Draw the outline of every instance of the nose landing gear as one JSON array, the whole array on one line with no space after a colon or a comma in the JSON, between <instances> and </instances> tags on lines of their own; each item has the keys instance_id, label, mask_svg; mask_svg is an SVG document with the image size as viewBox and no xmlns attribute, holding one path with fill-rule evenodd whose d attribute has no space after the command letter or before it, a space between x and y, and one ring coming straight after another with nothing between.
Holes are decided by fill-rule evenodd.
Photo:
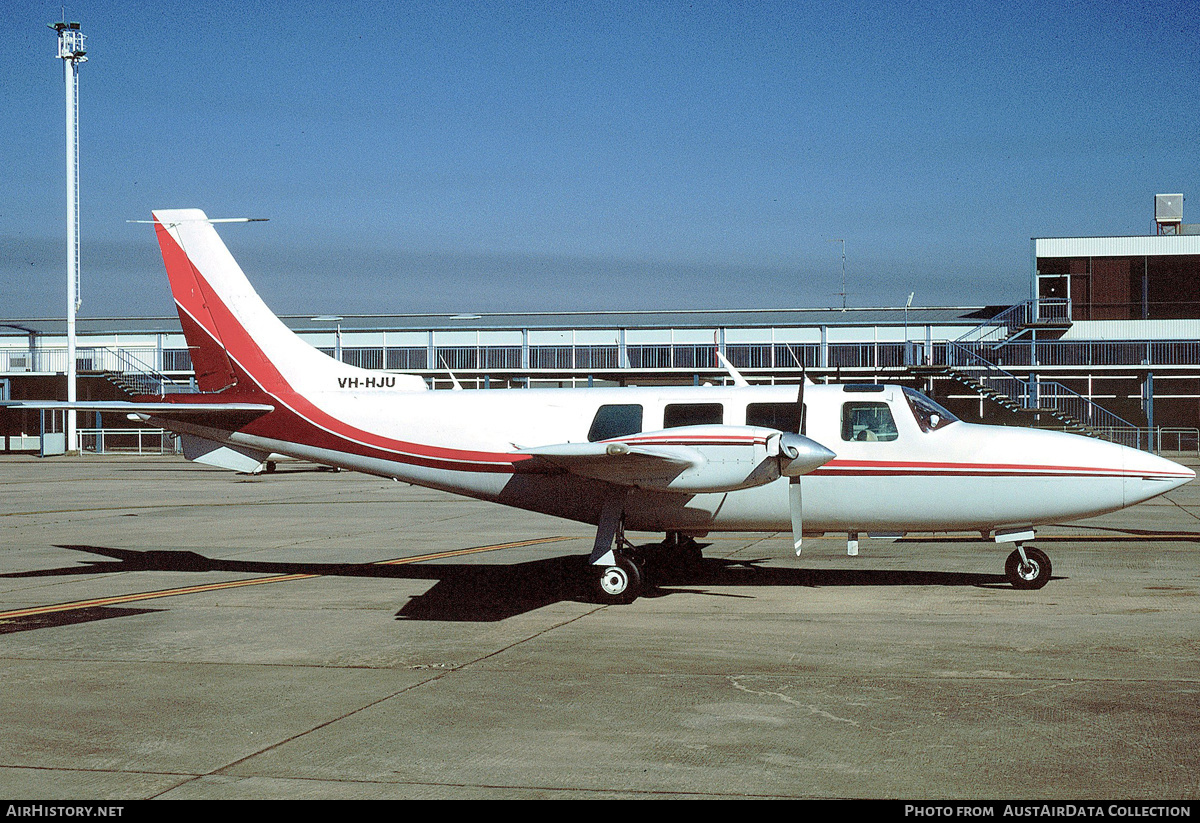
<instances>
[{"instance_id":1,"label":"nose landing gear","mask_svg":"<svg viewBox=\"0 0 1200 823\"><path fill-rule=\"evenodd\" d=\"M1034 547L1026 547L1019 545L1008 557L1005 564L1005 574L1015 590L1033 590L1042 588L1050 579L1052 572L1052 565L1046 553Z\"/></svg>"}]
</instances>

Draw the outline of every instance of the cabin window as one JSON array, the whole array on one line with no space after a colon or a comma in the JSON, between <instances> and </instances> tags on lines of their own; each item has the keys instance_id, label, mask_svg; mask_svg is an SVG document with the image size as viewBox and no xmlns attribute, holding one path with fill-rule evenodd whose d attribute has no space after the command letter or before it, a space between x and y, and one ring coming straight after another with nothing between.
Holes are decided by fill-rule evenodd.
<instances>
[{"instance_id":1,"label":"cabin window","mask_svg":"<svg viewBox=\"0 0 1200 823\"><path fill-rule=\"evenodd\" d=\"M924 395L906 387L903 389L904 395L922 431L927 432L939 429L953 422L957 422L958 418L934 401Z\"/></svg>"},{"instance_id":2,"label":"cabin window","mask_svg":"<svg viewBox=\"0 0 1200 823\"><path fill-rule=\"evenodd\" d=\"M800 406L794 402L784 403L752 403L747 405L746 412L746 425L770 428L793 433L802 433Z\"/></svg>"},{"instance_id":3,"label":"cabin window","mask_svg":"<svg viewBox=\"0 0 1200 823\"><path fill-rule=\"evenodd\" d=\"M638 404L612 404L601 406L597 411L588 434L588 441L595 442L642 432L643 407Z\"/></svg>"},{"instance_id":4,"label":"cabin window","mask_svg":"<svg viewBox=\"0 0 1200 823\"><path fill-rule=\"evenodd\" d=\"M723 405L718 403L701 403L699 404L667 404L664 410L663 428L712 424L719 425L723 423Z\"/></svg>"},{"instance_id":5,"label":"cabin window","mask_svg":"<svg viewBox=\"0 0 1200 823\"><path fill-rule=\"evenodd\" d=\"M843 405L842 418L842 439L846 441L891 441L897 439L898 434L892 414L888 404L880 402L848 402Z\"/></svg>"}]
</instances>

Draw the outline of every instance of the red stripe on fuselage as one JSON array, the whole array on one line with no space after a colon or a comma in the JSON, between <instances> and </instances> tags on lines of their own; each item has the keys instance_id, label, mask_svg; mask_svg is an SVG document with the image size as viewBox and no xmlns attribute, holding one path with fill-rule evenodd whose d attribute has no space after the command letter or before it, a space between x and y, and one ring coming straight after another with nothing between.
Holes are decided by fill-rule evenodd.
<instances>
[{"instance_id":1,"label":"red stripe on fuselage","mask_svg":"<svg viewBox=\"0 0 1200 823\"><path fill-rule=\"evenodd\" d=\"M1030 464L1001 464L891 461L840 460L834 459L810 474L825 476L989 476L1001 477L1014 476L1105 477L1147 477L1147 472L1130 469ZM1186 477L1183 473L1176 474L1156 472L1148 476L1175 477Z\"/></svg>"}]
</instances>

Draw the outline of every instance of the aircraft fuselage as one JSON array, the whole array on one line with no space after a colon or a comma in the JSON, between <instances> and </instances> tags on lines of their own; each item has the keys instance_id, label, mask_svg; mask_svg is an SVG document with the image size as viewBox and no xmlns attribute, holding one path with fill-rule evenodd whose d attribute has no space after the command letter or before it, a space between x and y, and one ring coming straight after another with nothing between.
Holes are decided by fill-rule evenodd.
<instances>
[{"instance_id":1,"label":"aircraft fuselage","mask_svg":"<svg viewBox=\"0 0 1200 823\"><path fill-rule=\"evenodd\" d=\"M926 430L900 387L808 386L805 395L806 435L834 451L837 457L803 477L805 532L988 531L1066 521L1116 510L1162 493L1192 478L1190 470L1150 454L1092 438L1044 430L940 421L943 425ZM595 524L610 483L554 471L526 470L516 451L549 443L587 443L602 407L635 407L640 419L638 431L670 436L671 416L681 407L727 426L755 425L755 409L795 406L796 385L737 387L654 387L407 392L381 388L337 389L306 395L329 419L308 421L329 436L325 445L290 441L284 427L253 425L232 434L196 429L196 433L266 452L276 452ZM789 529L787 477L748 488L685 494L635 487L625 500L625 523L630 530L694 532ZM891 421L886 433L865 439L847 416L865 411L878 416L883 405ZM722 460L720 444L704 447L709 462ZM381 435L378 445L354 432Z\"/></svg>"}]
</instances>

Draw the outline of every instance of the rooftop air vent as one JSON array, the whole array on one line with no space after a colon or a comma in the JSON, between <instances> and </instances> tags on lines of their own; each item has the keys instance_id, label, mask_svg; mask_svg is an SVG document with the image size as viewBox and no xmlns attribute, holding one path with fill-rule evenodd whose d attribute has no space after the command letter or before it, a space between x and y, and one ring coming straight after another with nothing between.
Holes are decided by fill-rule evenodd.
<instances>
[{"instance_id":1,"label":"rooftop air vent","mask_svg":"<svg viewBox=\"0 0 1200 823\"><path fill-rule=\"evenodd\" d=\"M1184 194L1179 193L1175 194L1155 194L1155 221L1158 235L1171 234L1181 234Z\"/></svg>"}]
</instances>

